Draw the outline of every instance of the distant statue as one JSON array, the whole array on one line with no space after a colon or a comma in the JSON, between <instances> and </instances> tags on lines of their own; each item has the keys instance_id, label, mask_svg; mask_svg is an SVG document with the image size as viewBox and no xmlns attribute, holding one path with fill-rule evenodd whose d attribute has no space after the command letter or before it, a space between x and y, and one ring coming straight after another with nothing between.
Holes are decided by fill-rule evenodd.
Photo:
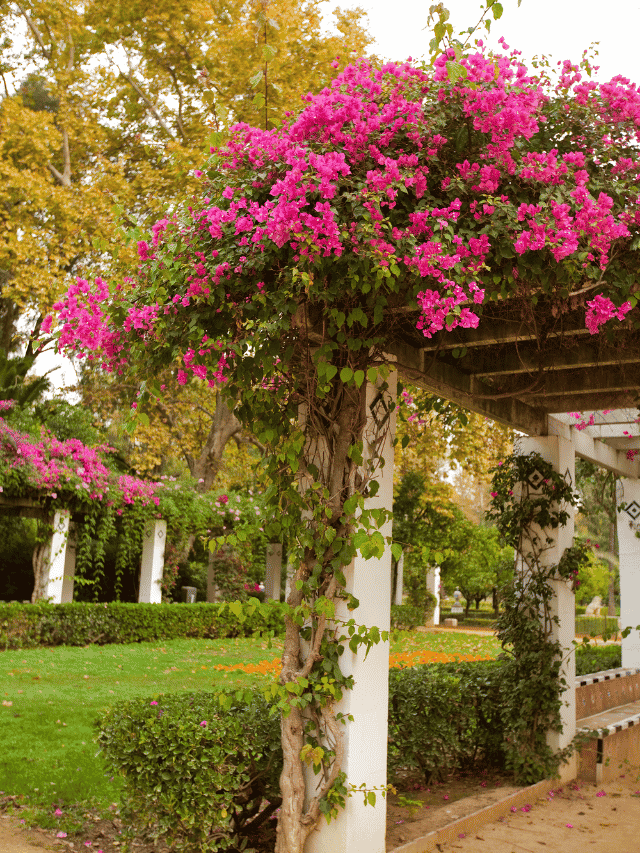
<instances>
[{"instance_id":1,"label":"distant statue","mask_svg":"<svg viewBox=\"0 0 640 853\"><path fill-rule=\"evenodd\" d=\"M587 605L585 613L586 616L601 616L602 601L602 597L596 595L588 605Z\"/></svg>"},{"instance_id":2,"label":"distant statue","mask_svg":"<svg viewBox=\"0 0 640 853\"><path fill-rule=\"evenodd\" d=\"M454 603L451 609L451 613L458 613L458 614L463 612L463 608L461 604L462 594L458 587L456 588L454 594Z\"/></svg>"}]
</instances>

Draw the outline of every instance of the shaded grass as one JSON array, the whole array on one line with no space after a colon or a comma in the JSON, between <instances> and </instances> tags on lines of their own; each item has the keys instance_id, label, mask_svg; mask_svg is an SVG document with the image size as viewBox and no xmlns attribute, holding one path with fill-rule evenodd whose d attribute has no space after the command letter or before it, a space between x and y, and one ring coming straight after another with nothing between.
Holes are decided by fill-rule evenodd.
<instances>
[{"instance_id":1,"label":"shaded grass","mask_svg":"<svg viewBox=\"0 0 640 853\"><path fill-rule=\"evenodd\" d=\"M96 752L93 723L101 710L117 701L136 696L195 690L215 690L225 686L250 685L262 677L237 670L223 671L213 668L220 665L255 664L279 657L283 642L275 640L271 649L261 639L237 638L218 640L195 639L125 645L41 648L0 652L0 792L27 796L29 804L51 814L57 808L67 811L73 804L88 803L102 812L119 799L119 779L109 776ZM413 653L426 650L452 655L472 655L495 657L500 648L494 638L460 633L432 633L398 632L393 637L392 653Z\"/></svg>"}]
</instances>

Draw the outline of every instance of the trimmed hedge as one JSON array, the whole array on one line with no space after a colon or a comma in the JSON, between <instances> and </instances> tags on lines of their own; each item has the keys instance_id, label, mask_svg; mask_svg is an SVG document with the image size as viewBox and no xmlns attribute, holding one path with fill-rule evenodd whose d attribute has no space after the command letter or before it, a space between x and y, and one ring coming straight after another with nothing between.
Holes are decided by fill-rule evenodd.
<instances>
[{"instance_id":1,"label":"trimmed hedge","mask_svg":"<svg viewBox=\"0 0 640 853\"><path fill-rule=\"evenodd\" d=\"M185 604L141 604L114 602L103 604L77 602L64 604L38 603L34 604L0 603L0 649L64 645L84 646L89 644L126 643L163 640L188 637L212 639L250 635L257 631L272 631L279 635L284 629L282 606L279 602L270 601L268 617L262 617L257 611L241 623L228 608L221 612L222 605L217 603Z\"/></svg>"},{"instance_id":2,"label":"trimmed hedge","mask_svg":"<svg viewBox=\"0 0 640 853\"><path fill-rule=\"evenodd\" d=\"M577 616L575 620L575 630L577 634L584 634L594 636L600 636L607 631L615 633L619 630L617 617L593 616Z\"/></svg>"},{"instance_id":3,"label":"trimmed hedge","mask_svg":"<svg viewBox=\"0 0 640 853\"><path fill-rule=\"evenodd\" d=\"M391 779L401 769L419 769L428 784L435 773L442 779L447 771L455 769L468 770L480 763L485 767L504 769L506 761L505 725L502 717L501 680L503 665L502 661L480 661L423 665L390 671L388 772Z\"/></svg>"},{"instance_id":4,"label":"trimmed hedge","mask_svg":"<svg viewBox=\"0 0 640 853\"><path fill-rule=\"evenodd\" d=\"M622 666L621 653L621 646L616 644L611 644L603 646L578 646L576 650L576 675L579 676L589 674L606 670L619 668Z\"/></svg>"},{"instance_id":5,"label":"trimmed hedge","mask_svg":"<svg viewBox=\"0 0 640 853\"><path fill-rule=\"evenodd\" d=\"M226 691L222 694L199 692L191 694L170 694L124 701L107 710L96 723L100 748L109 768L124 777L122 797L122 815L129 836L157 840L161 835L173 850L195 853L209 851L253 849L248 842L281 803L279 781L282 765L279 718L275 706L270 706L259 693Z\"/></svg>"}]
</instances>

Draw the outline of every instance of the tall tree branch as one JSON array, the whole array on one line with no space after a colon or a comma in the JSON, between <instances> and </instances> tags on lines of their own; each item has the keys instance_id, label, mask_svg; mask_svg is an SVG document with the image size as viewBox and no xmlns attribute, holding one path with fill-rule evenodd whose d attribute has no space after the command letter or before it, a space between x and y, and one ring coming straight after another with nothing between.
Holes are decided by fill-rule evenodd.
<instances>
[{"instance_id":1,"label":"tall tree branch","mask_svg":"<svg viewBox=\"0 0 640 853\"><path fill-rule=\"evenodd\" d=\"M19 10L26 22L41 50L45 58L51 59L52 51L46 47L40 30L21 3L16 0L16 4Z\"/></svg>"}]
</instances>

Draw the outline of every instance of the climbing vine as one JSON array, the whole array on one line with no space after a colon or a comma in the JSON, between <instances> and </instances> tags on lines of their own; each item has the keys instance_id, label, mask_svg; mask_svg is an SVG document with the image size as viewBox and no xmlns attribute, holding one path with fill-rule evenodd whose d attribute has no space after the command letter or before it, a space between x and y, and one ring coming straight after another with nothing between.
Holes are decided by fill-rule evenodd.
<instances>
[{"instance_id":1,"label":"climbing vine","mask_svg":"<svg viewBox=\"0 0 640 853\"><path fill-rule=\"evenodd\" d=\"M552 582L557 581L574 584L582 567L588 562L589 545L581 542L566 548L557 561L551 559L551 552L555 547L554 532L567 525L579 499L571 484L537 453L522 455L513 453L493 470L491 507L486 516L495 524L506 544L514 548L516 557L514 575L501 592L503 607L497 622L497 633L503 649L504 667L504 696L508 764L518 780L528 784L553 774L565 755L553 752L547 741L547 732L561 730L561 693L566 686L562 672L563 650L559 642L553 639L553 627L560 623L551 606L555 593Z\"/></svg>"}]
</instances>

